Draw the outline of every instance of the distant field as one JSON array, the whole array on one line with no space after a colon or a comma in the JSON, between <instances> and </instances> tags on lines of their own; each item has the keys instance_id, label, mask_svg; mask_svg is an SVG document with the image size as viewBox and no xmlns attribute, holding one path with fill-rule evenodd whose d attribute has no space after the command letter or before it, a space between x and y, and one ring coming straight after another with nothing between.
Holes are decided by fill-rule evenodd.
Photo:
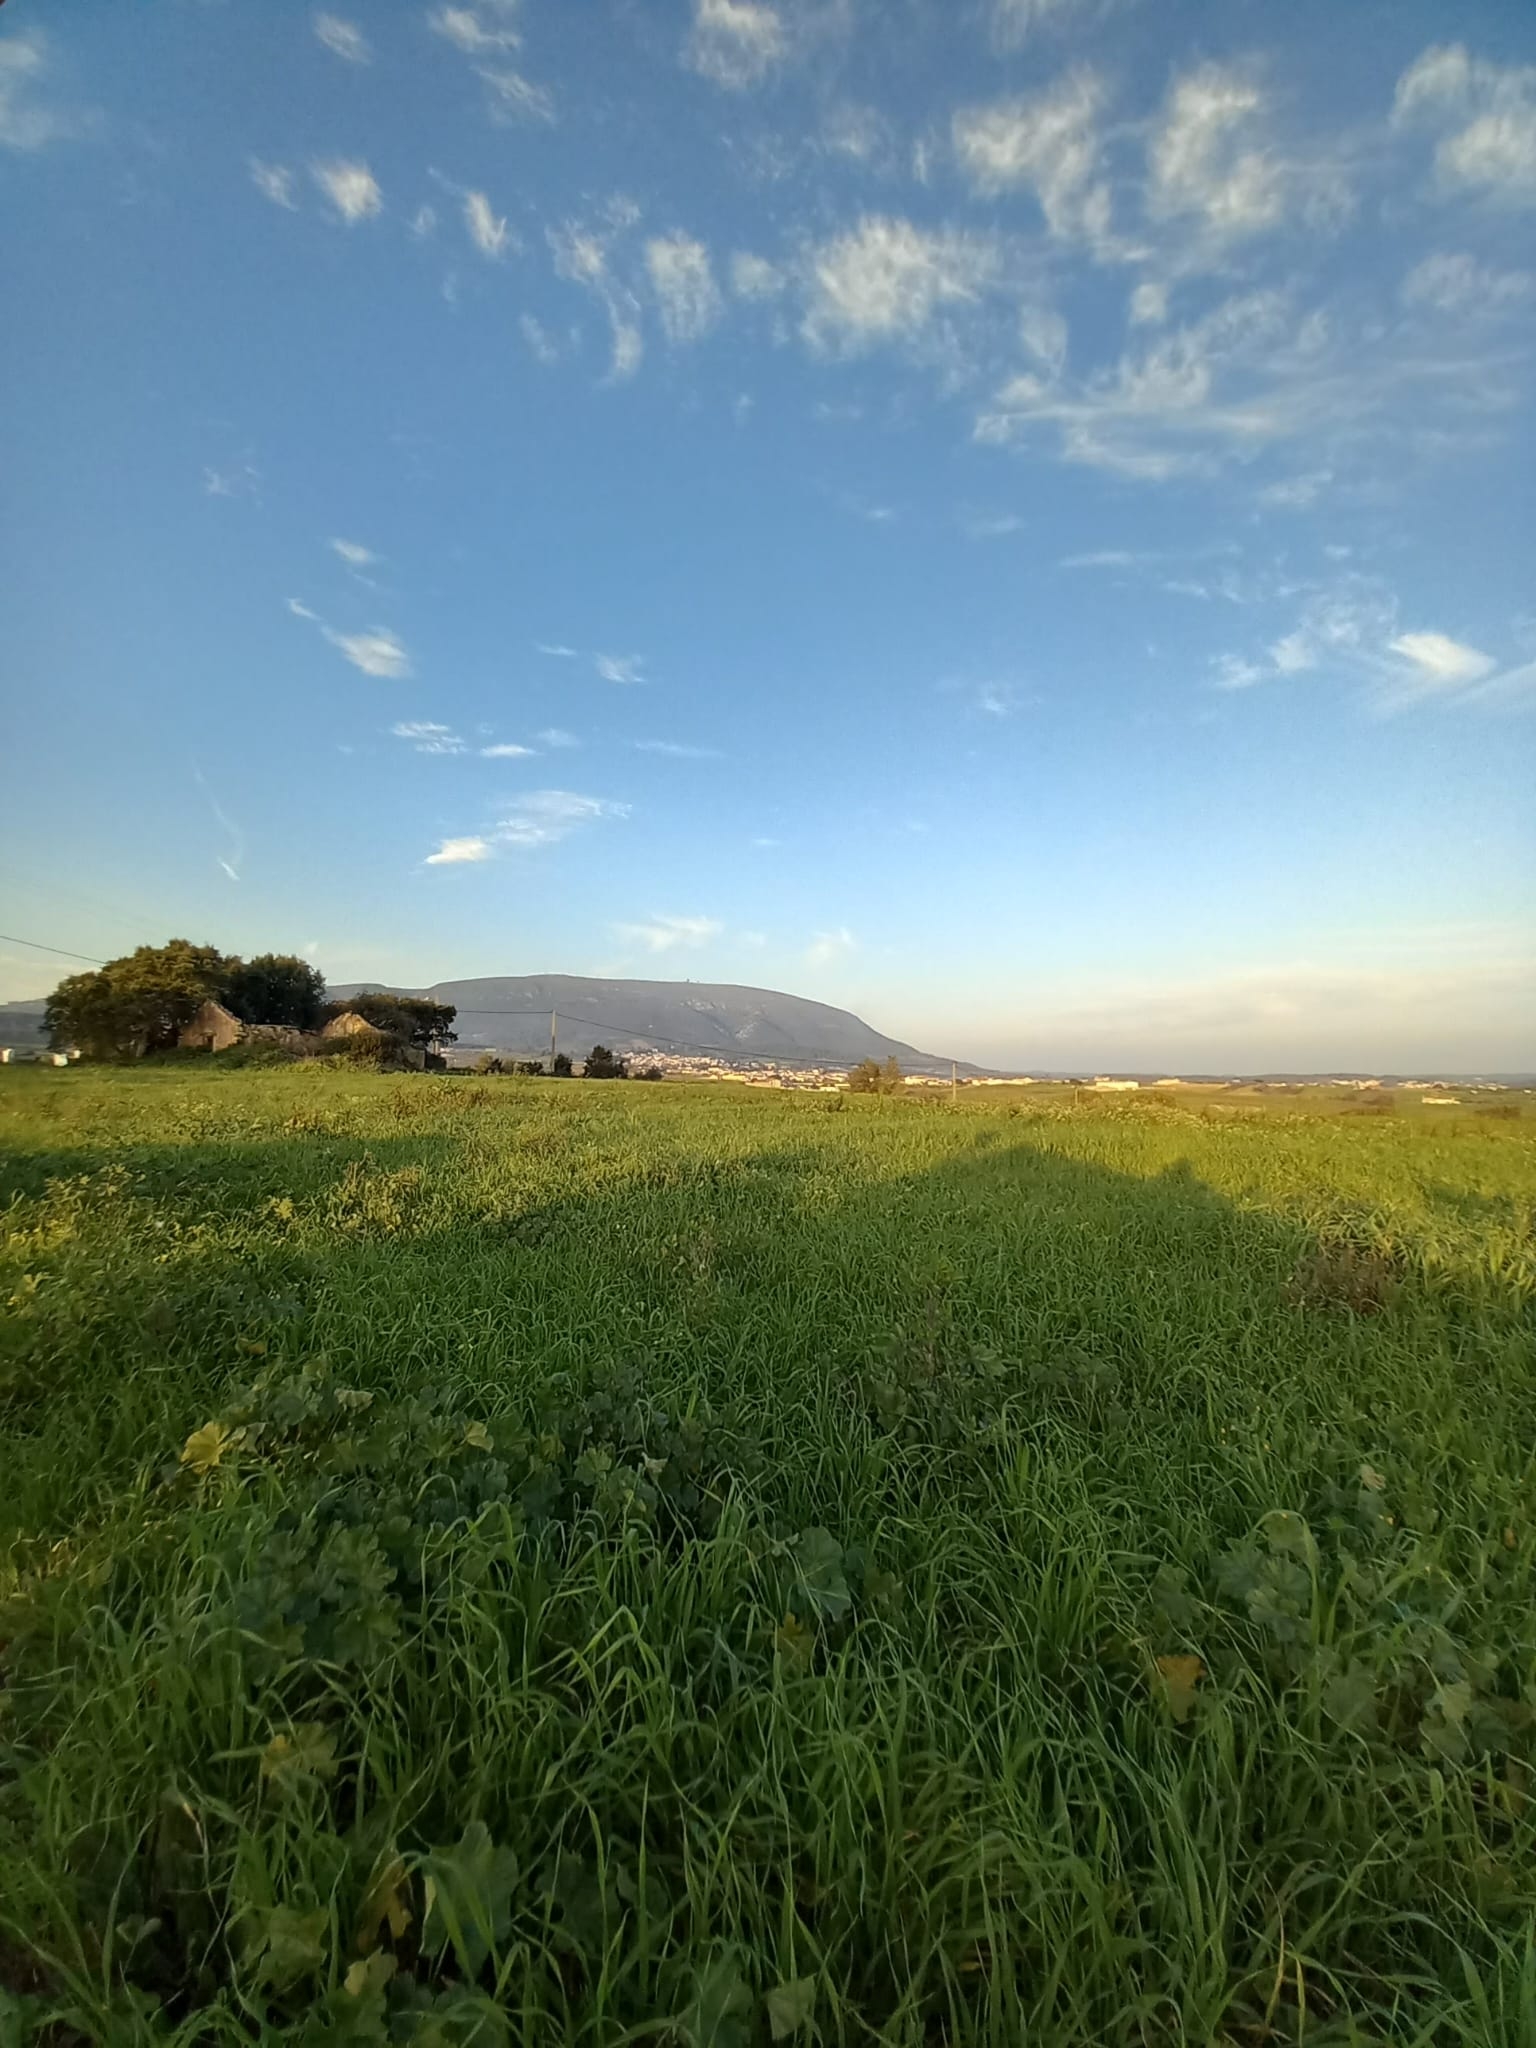
<instances>
[{"instance_id":1,"label":"distant field","mask_svg":"<svg viewBox=\"0 0 1536 2048\"><path fill-rule=\"evenodd\" d=\"M1536 2048L1536 1121L1451 1109L1348 1116L1339 1100L1225 1096L1185 1106L980 1090L929 1103L755 1091L185 1064L156 1069L0 1072L0 1473L0 2043L898 2044Z\"/></svg>"}]
</instances>

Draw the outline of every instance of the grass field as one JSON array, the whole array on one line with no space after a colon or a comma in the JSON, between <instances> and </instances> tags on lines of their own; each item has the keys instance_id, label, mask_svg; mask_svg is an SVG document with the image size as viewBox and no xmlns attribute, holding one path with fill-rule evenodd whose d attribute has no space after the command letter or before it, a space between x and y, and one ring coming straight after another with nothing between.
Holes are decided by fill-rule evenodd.
<instances>
[{"instance_id":1,"label":"grass field","mask_svg":"<svg viewBox=\"0 0 1536 2048\"><path fill-rule=\"evenodd\" d=\"M1157 1104L912 1103L714 1089L186 1066L0 1075L0 1520L0 2042L283 2043L1071 2044L1536 2044L1536 1120L1203 1115Z\"/></svg>"}]
</instances>

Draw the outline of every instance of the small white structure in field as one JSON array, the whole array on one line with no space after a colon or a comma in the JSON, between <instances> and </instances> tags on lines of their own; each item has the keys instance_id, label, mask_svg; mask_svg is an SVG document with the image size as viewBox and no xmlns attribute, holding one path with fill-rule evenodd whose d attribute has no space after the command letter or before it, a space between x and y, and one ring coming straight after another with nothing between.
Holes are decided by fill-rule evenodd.
<instances>
[{"instance_id":1,"label":"small white structure in field","mask_svg":"<svg viewBox=\"0 0 1536 2048\"><path fill-rule=\"evenodd\" d=\"M1090 1085L1097 1091L1123 1091L1138 1090L1140 1083L1132 1079L1117 1079L1106 1076L1096 1076Z\"/></svg>"},{"instance_id":2,"label":"small white structure in field","mask_svg":"<svg viewBox=\"0 0 1536 2048\"><path fill-rule=\"evenodd\" d=\"M1421 1099L1425 1106L1448 1106L1457 1105L1460 1099L1451 1095L1430 1095L1426 1094Z\"/></svg>"}]
</instances>

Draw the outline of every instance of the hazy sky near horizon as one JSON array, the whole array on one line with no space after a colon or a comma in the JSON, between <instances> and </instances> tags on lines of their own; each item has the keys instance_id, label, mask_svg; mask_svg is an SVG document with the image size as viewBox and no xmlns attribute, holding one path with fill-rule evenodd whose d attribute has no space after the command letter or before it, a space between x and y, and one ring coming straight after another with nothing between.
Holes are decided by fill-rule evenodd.
<instances>
[{"instance_id":1,"label":"hazy sky near horizon","mask_svg":"<svg viewBox=\"0 0 1536 2048\"><path fill-rule=\"evenodd\" d=\"M1026 1067L1536 1066L1536 11L1488 0L585 0L9 2L0 13L0 248L9 344L0 401L1 926L94 957L179 933L239 951L304 950L336 981L559 971L754 983L823 998L933 1051ZM0 998L43 993L71 963L0 942Z\"/></svg>"}]
</instances>

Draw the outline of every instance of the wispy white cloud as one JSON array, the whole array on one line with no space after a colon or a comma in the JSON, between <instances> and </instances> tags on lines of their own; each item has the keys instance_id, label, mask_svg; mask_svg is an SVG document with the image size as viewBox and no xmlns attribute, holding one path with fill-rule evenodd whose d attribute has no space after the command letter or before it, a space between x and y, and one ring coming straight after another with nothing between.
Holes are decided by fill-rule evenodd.
<instances>
[{"instance_id":1,"label":"wispy white cloud","mask_svg":"<svg viewBox=\"0 0 1536 2048\"><path fill-rule=\"evenodd\" d=\"M428 755L461 755L468 751L466 743L458 733L443 724L425 721L405 721L394 724L389 730L393 736L409 743L416 752Z\"/></svg>"},{"instance_id":2,"label":"wispy white cloud","mask_svg":"<svg viewBox=\"0 0 1536 2048\"><path fill-rule=\"evenodd\" d=\"M313 16L314 33L323 45L345 61L356 64L365 64L371 61L371 50L361 29L354 23L330 13L320 12Z\"/></svg>"},{"instance_id":3,"label":"wispy white cloud","mask_svg":"<svg viewBox=\"0 0 1536 2048\"><path fill-rule=\"evenodd\" d=\"M616 924L614 930L624 942L642 947L653 953L663 953L680 949L698 949L722 934L724 927L719 920L701 916L658 916L646 922Z\"/></svg>"},{"instance_id":4,"label":"wispy white cloud","mask_svg":"<svg viewBox=\"0 0 1536 2048\"><path fill-rule=\"evenodd\" d=\"M1302 598L1296 625L1257 653L1228 652L1214 663L1212 679L1218 689L1239 690L1316 673L1321 679L1350 686L1360 703L1374 715L1389 716L1421 706L1507 708L1521 704L1529 690L1519 667L1500 674L1497 658L1440 630L1420 627L1400 630L1400 600L1380 578L1350 570L1328 580L1283 586Z\"/></svg>"},{"instance_id":5,"label":"wispy white cloud","mask_svg":"<svg viewBox=\"0 0 1536 2048\"><path fill-rule=\"evenodd\" d=\"M465 192L463 203L465 225L471 239L482 254L490 260L499 259L509 247L509 234L505 218L496 216L486 193L476 190Z\"/></svg>"},{"instance_id":6,"label":"wispy white cloud","mask_svg":"<svg viewBox=\"0 0 1536 2048\"><path fill-rule=\"evenodd\" d=\"M475 58L515 50L523 38L515 25L516 5L505 4L505 0L479 0L477 5L438 5L428 16L429 26L465 54Z\"/></svg>"},{"instance_id":7,"label":"wispy white cloud","mask_svg":"<svg viewBox=\"0 0 1536 2048\"><path fill-rule=\"evenodd\" d=\"M596 220L581 222L569 221L546 231L558 275L594 293L607 314L611 333L610 380L617 382L635 374L643 355L643 340L639 323L640 307L635 292L616 275L612 260L623 236L639 222L639 208L622 194L611 199Z\"/></svg>"},{"instance_id":8,"label":"wispy white cloud","mask_svg":"<svg viewBox=\"0 0 1536 2048\"><path fill-rule=\"evenodd\" d=\"M349 225L379 215L383 205L381 189L366 163L343 160L332 160L311 164L311 175L340 220Z\"/></svg>"},{"instance_id":9,"label":"wispy white cloud","mask_svg":"<svg viewBox=\"0 0 1536 2048\"><path fill-rule=\"evenodd\" d=\"M225 836L226 850L224 855L214 854L215 863L230 881L237 883L241 880L240 869L244 863L245 838L240 827L227 813L196 762L192 766L192 778L206 798L214 820Z\"/></svg>"},{"instance_id":10,"label":"wispy white cloud","mask_svg":"<svg viewBox=\"0 0 1536 2048\"><path fill-rule=\"evenodd\" d=\"M540 790L519 799L497 825L494 836L498 844L516 848L530 848L558 842L585 825L604 820L623 820L631 814L629 804L561 790Z\"/></svg>"},{"instance_id":11,"label":"wispy white cloud","mask_svg":"<svg viewBox=\"0 0 1536 2048\"><path fill-rule=\"evenodd\" d=\"M1195 215L1215 234L1238 238L1276 225L1285 210L1283 175L1272 152L1258 138L1258 127L1265 109L1265 97L1255 82L1235 67L1206 62L1174 81L1149 149L1150 205L1155 216Z\"/></svg>"},{"instance_id":12,"label":"wispy white cloud","mask_svg":"<svg viewBox=\"0 0 1536 2048\"><path fill-rule=\"evenodd\" d=\"M1385 322L1352 304L1300 305L1287 289L1238 291L1182 325L1133 333L1117 362L1074 379L1052 377L1037 364L1006 382L976 420L976 439L1000 445L1030 444L1047 427L1055 433L1061 459L1148 482L1213 475L1287 445L1301 474L1330 481L1346 459L1380 466L1384 452L1466 452L1491 442L1501 415L1519 404L1528 383L1531 350L1509 347L1493 332L1474 333L1468 323Z\"/></svg>"},{"instance_id":13,"label":"wispy white cloud","mask_svg":"<svg viewBox=\"0 0 1536 2048\"><path fill-rule=\"evenodd\" d=\"M720 750L712 747L655 739L635 740L634 745L638 751L675 758L697 760L720 758Z\"/></svg>"},{"instance_id":14,"label":"wispy white cloud","mask_svg":"<svg viewBox=\"0 0 1536 2048\"><path fill-rule=\"evenodd\" d=\"M713 277L708 251L703 243L681 232L652 239L646 244L645 257L652 289L656 297L664 332L673 343L689 343L702 337L721 315L721 299Z\"/></svg>"},{"instance_id":15,"label":"wispy white cloud","mask_svg":"<svg viewBox=\"0 0 1536 2048\"><path fill-rule=\"evenodd\" d=\"M620 821L630 816L629 804L558 789L535 790L517 799L493 826L478 834L450 838L442 842L437 852L427 857L427 866L489 861L503 851L528 851L559 843L586 826L603 821Z\"/></svg>"},{"instance_id":16,"label":"wispy white cloud","mask_svg":"<svg viewBox=\"0 0 1536 2048\"><path fill-rule=\"evenodd\" d=\"M1435 134L1434 171L1437 185L1444 191L1471 190L1514 204L1536 204L1536 65L1502 65L1470 55L1464 44L1430 46L1398 80L1393 117L1398 126L1421 127Z\"/></svg>"},{"instance_id":17,"label":"wispy white cloud","mask_svg":"<svg viewBox=\"0 0 1536 2048\"><path fill-rule=\"evenodd\" d=\"M556 121L556 106L552 93L516 70L506 66L482 66L478 74L489 89L492 115L506 121L535 122L551 125Z\"/></svg>"},{"instance_id":18,"label":"wispy white cloud","mask_svg":"<svg viewBox=\"0 0 1536 2048\"><path fill-rule=\"evenodd\" d=\"M483 836L462 836L444 839L436 851L426 857L425 865L451 865L484 862L492 856L491 843Z\"/></svg>"},{"instance_id":19,"label":"wispy white cloud","mask_svg":"<svg viewBox=\"0 0 1536 2048\"><path fill-rule=\"evenodd\" d=\"M893 159L891 122L876 107L844 100L829 109L820 127L820 147L830 155L845 158L867 169L877 170L890 167Z\"/></svg>"},{"instance_id":20,"label":"wispy white cloud","mask_svg":"<svg viewBox=\"0 0 1536 2048\"><path fill-rule=\"evenodd\" d=\"M1131 325L1161 325L1168 316L1169 287L1163 280L1148 279L1141 282L1134 288L1129 303L1128 316Z\"/></svg>"},{"instance_id":21,"label":"wispy white cloud","mask_svg":"<svg viewBox=\"0 0 1536 2048\"><path fill-rule=\"evenodd\" d=\"M1536 277L1527 271L1499 270L1479 262L1467 252L1437 252L1421 260L1405 277L1399 295L1406 306L1459 315L1503 312L1527 304L1536 293Z\"/></svg>"},{"instance_id":22,"label":"wispy white cloud","mask_svg":"<svg viewBox=\"0 0 1536 2048\"><path fill-rule=\"evenodd\" d=\"M786 57L789 42L779 9L763 0L694 0L694 21L683 55L690 67L722 87L738 91L755 84Z\"/></svg>"},{"instance_id":23,"label":"wispy white cloud","mask_svg":"<svg viewBox=\"0 0 1536 2048\"><path fill-rule=\"evenodd\" d=\"M535 750L523 744L502 742L485 745L478 750L482 758L494 759L525 758L534 757Z\"/></svg>"},{"instance_id":24,"label":"wispy white cloud","mask_svg":"<svg viewBox=\"0 0 1536 2048\"><path fill-rule=\"evenodd\" d=\"M1033 359L1050 378L1058 378L1066 368L1069 343L1069 331L1064 317L1052 307L1029 303L1021 309L1018 326L1019 341L1027 356Z\"/></svg>"},{"instance_id":25,"label":"wispy white cloud","mask_svg":"<svg viewBox=\"0 0 1536 2048\"><path fill-rule=\"evenodd\" d=\"M552 749L567 749L579 747L580 742L576 735L562 728L552 727L540 731L536 736L542 745Z\"/></svg>"},{"instance_id":26,"label":"wispy white cloud","mask_svg":"<svg viewBox=\"0 0 1536 2048\"><path fill-rule=\"evenodd\" d=\"M362 544L343 538L331 538L328 545L348 567L354 570L361 570L377 565L380 559L378 555Z\"/></svg>"},{"instance_id":27,"label":"wispy white cloud","mask_svg":"<svg viewBox=\"0 0 1536 2048\"><path fill-rule=\"evenodd\" d=\"M903 217L865 215L854 229L823 242L811 252L803 333L815 348L834 353L854 353L880 342L915 339L943 309L976 300L996 269L996 253L987 241L952 230L925 230Z\"/></svg>"},{"instance_id":28,"label":"wispy white cloud","mask_svg":"<svg viewBox=\"0 0 1536 2048\"><path fill-rule=\"evenodd\" d=\"M1508 710L1512 711L1536 708L1536 661L1527 661L1504 670L1465 691L1460 701L1490 711Z\"/></svg>"},{"instance_id":29,"label":"wispy white cloud","mask_svg":"<svg viewBox=\"0 0 1536 2048\"><path fill-rule=\"evenodd\" d=\"M1061 26L1075 16L1081 16L1094 10L1097 0L991 0L989 17L992 40L997 48L1007 51L1019 48L1041 28Z\"/></svg>"},{"instance_id":30,"label":"wispy white cloud","mask_svg":"<svg viewBox=\"0 0 1536 2048\"><path fill-rule=\"evenodd\" d=\"M77 118L38 99L37 90L50 64L48 39L41 29L29 26L0 38L0 146L20 151L36 149L79 132L81 124Z\"/></svg>"},{"instance_id":31,"label":"wispy white cloud","mask_svg":"<svg viewBox=\"0 0 1536 2048\"><path fill-rule=\"evenodd\" d=\"M297 598L291 597L287 599L287 608L293 615L301 619L312 622L318 622L318 615L309 607Z\"/></svg>"},{"instance_id":32,"label":"wispy white cloud","mask_svg":"<svg viewBox=\"0 0 1536 2048\"><path fill-rule=\"evenodd\" d=\"M525 313L520 316L519 327L530 352L538 362L546 366L551 366L561 360L562 348L557 337L532 314Z\"/></svg>"},{"instance_id":33,"label":"wispy white cloud","mask_svg":"<svg viewBox=\"0 0 1536 2048\"><path fill-rule=\"evenodd\" d=\"M411 663L405 647L391 630L377 627L369 631L350 634L339 632L328 626L321 627L327 641L338 649L351 664L367 675L387 679L402 679L411 675Z\"/></svg>"},{"instance_id":34,"label":"wispy white cloud","mask_svg":"<svg viewBox=\"0 0 1536 2048\"><path fill-rule=\"evenodd\" d=\"M1334 480L1332 470L1320 469L1278 480L1260 489L1257 494L1257 502L1266 508L1293 511L1304 511L1312 508Z\"/></svg>"},{"instance_id":35,"label":"wispy white cloud","mask_svg":"<svg viewBox=\"0 0 1536 2048\"><path fill-rule=\"evenodd\" d=\"M977 422L978 439L1007 443L1037 423L1051 422L1060 430L1065 458L1154 481L1212 466L1214 450L1230 453L1233 445L1252 451L1283 434L1290 423L1282 405L1249 395L1239 402L1222 402L1217 394L1217 378L1223 371L1251 370L1281 347L1295 323L1281 294L1255 291L1225 300L1199 321L1160 336L1142 352L1126 352L1112 373L1099 372L1070 391L1032 372L1015 378L998 393L994 407Z\"/></svg>"},{"instance_id":36,"label":"wispy white cloud","mask_svg":"<svg viewBox=\"0 0 1536 2048\"><path fill-rule=\"evenodd\" d=\"M1481 681L1497 667L1494 658L1438 631L1422 630L1402 634L1389 643L1390 650L1408 662L1429 689L1454 688Z\"/></svg>"},{"instance_id":37,"label":"wispy white cloud","mask_svg":"<svg viewBox=\"0 0 1536 2048\"><path fill-rule=\"evenodd\" d=\"M969 512L962 515L960 525L969 538L981 540L1004 538L1022 530L1026 523L1020 515L1012 513L993 513Z\"/></svg>"},{"instance_id":38,"label":"wispy white cloud","mask_svg":"<svg viewBox=\"0 0 1536 2048\"><path fill-rule=\"evenodd\" d=\"M599 677L608 682L623 685L637 684L646 680L643 671L645 664L643 657L636 655L618 655L599 653L593 656L594 667Z\"/></svg>"},{"instance_id":39,"label":"wispy white cloud","mask_svg":"<svg viewBox=\"0 0 1536 2048\"><path fill-rule=\"evenodd\" d=\"M788 282L783 268L752 252L737 252L731 259L731 275L732 289L737 297L751 301L769 300L782 292Z\"/></svg>"},{"instance_id":40,"label":"wispy white cloud","mask_svg":"<svg viewBox=\"0 0 1536 2048\"><path fill-rule=\"evenodd\" d=\"M558 643L536 643L534 650L546 656L562 659L579 659L579 649Z\"/></svg>"},{"instance_id":41,"label":"wispy white cloud","mask_svg":"<svg viewBox=\"0 0 1536 2048\"><path fill-rule=\"evenodd\" d=\"M846 926L833 930L818 933L806 949L805 960L809 965L826 965L834 963L856 949L858 941Z\"/></svg>"},{"instance_id":42,"label":"wispy white cloud","mask_svg":"<svg viewBox=\"0 0 1536 2048\"><path fill-rule=\"evenodd\" d=\"M1263 681L1267 675L1264 666L1245 657L1230 652L1219 655L1213 666L1213 677L1216 687L1228 691L1237 691L1249 688Z\"/></svg>"},{"instance_id":43,"label":"wispy white cloud","mask_svg":"<svg viewBox=\"0 0 1536 2048\"><path fill-rule=\"evenodd\" d=\"M960 109L953 119L953 145L962 169L978 192L994 195L1017 188L1033 189L1053 237L1104 246L1110 230L1111 198L1108 180L1102 176L1098 124L1105 102L1105 88L1094 73L1078 69L1041 94Z\"/></svg>"},{"instance_id":44,"label":"wispy white cloud","mask_svg":"<svg viewBox=\"0 0 1536 2048\"><path fill-rule=\"evenodd\" d=\"M258 191L272 203L288 210L296 210L295 174L289 167L265 162L252 156L249 162L250 176Z\"/></svg>"},{"instance_id":45,"label":"wispy white cloud","mask_svg":"<svg viewBox=\"0 0 1536 2048\"><path fill-rule=\"evenodd\" d=\"M1297 629L1273 643L1269 651L1275 671L1281 675L1303 673L1317 667L1318 651L1303 629Z\"/></svg>"},{"instance_id":46,"label":"wispy white cloud","mask_svg":"<svg viewBox=\"0 0 1536 2048\"><path fill-rule=\"evenodd\" d=\"M203 472L203 487L206 495L222 498L256 498L259 492L260 472L247 461L225 467L205 466Z\"/></svg>"}]
</instances>

